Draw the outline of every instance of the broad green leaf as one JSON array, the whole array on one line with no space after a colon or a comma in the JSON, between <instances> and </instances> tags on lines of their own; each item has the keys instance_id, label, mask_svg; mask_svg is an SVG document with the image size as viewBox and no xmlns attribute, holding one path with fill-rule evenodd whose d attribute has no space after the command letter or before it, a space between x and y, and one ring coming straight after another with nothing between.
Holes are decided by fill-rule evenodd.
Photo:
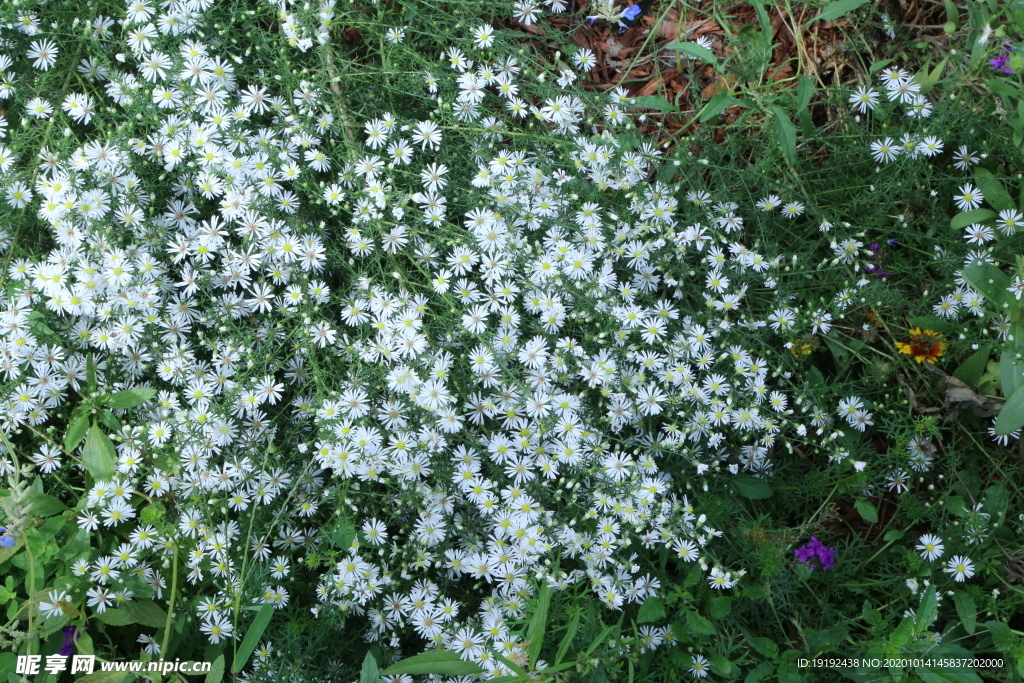
<instances>
[{"instance_id":1,"label":"broad green leaf","mask_svg":"<svg viewBox=\"0 0 1024 683\"><path fill-rule=\"evenodd\" d=\"M554 662L555 666L559 665L571 646L577 633L582 611L578 609L570 622L566 633L558 647Z\"/></svg>"},{"instance_id":2,"label":"broad green leaf","mask_svg":"<svg viewBox=\"0 0 1024 683\"><path fill-rule=\"evenodd\" d=\"M951 228L958 230L966 227L975 223L980 223L990 219L996 217L997 213L989 209L980 208L974 210L958 213L951 219L950 224Z\"/></svg>"},{"instance_id":3,"label":"broad green leaf","mask_svg":"<svg viewBox=\"0 0 1024 683\"><path fill-rule=\"evenodd\" d=\"M547 617L552 591L550 586L545 583L540 586L538 593L537 606L530 621L527 632L528 647L527 652L531 665L535 665L538 660L545 636Z\"/></svg>"},{"instance_id":4,"label":"broad green leaf","mask_svg":"<svg viewBox=\"0 0 1024 683\"><path fill-rule=\"evenodd\" d=\"M666 614L663 599L655 596L649 596L641 606L636 621L638 623L645 623L658 621L664 618Z\"/></svg>"},{"instance_id":5,"label":"broad green leaf","mask_svg":"<svg viewBox=\"0 0 1024 683\"><path fill-rule=\"evenodd\" d=\"M982 683L982 679L972 670L968 668L950 668L944 669L917 667L914 671L920 678L923 683Z\"/></svg>"},{"instance_id":6,"label":"broad green leaf","mask_svg":"<svg viewBox=\"0 0 1024 683\"><path fill-rule=\"evenodd\" d=\"M679 112L679 108L668 101L664 96L643 96L631 98L632 106L640 108L652 109L661 112Z\"/></svg>"},{"instance_id":7,"label":"broad green leaf","mask_svg":"<svg viewBox=\"0 0 1024 683\"><path fill-rule=\"evenodd\" d=\"M116 450L112 442L97 424L93 423L88 433L83 454L83 461L86 468L96 481L111 481L114 477L116 458Z\"/></svg>"},{"instance_id":8,"label":"broad green leaf","mask_svg":"<svg viewBox=\"0 0 1024 683\"><path fill-rule=\"evenodd\" d=\"M905 534L904 530L892 529L884 533L883 540L887 542L901 539Z\"/></svg>"},{"instance_id":9,"label":"broad green leaf","mask_svg":"<svg viewBox=\"0 0 1024 683\"><path fill-rule=\"evenodd\" d=\"M807 76L801 76L798 84L796 100L796 109L801 122L802 134L806 137L810 137L813 133L813 126L809 108L809 105L814 93L814 80Z\"/></svg>"},{"instance_id":10,"label":"broad green leaf","mask_svg":"<svg viewBox=\"0 0 1024 683\"><path fill-rule=\"evenodd\" d=\"M114 626L122 626L136 623L133 616L123 609L109 609L103 612L94 614L94 618L103 623Z\"/></svg>"},{"instance_id":11,"label":"broad green leaf","mask_svg":"<svg viewBox=\"0 0 1024 683\"><path fill-rule=\"evenodd\" d=\"M93 641L90 635L80 630L78 630L75 637L75 644L78 654L93 655L95 650Z\"/></svg>"},{"instance_id":12,"label":"broad green leaf","mask_svg":"<svg viewBox=\"0 0 1024 683\"><path fill-rule=\"evenodd\" d=\"M379 683L381 679L376 661L371 653L367 652L362 664L360 675L359 683Z\"/></svg>"},{"instance_id":13,"label":"broad green leaf","mask_svg":"<svg viewBox=\"0 0 1024 683\"><path fill-rule=\"evenodd\" d=\"M957 333L960 328L938 318L934 316L917 316L908 319L909 325L942 333L942 334L949 335Z\"/></svg>"},{"instance_id":14,"label":"broad green leaf","mask_svg":"<svg viewBox=\"0 0 1024 683\"><path fill-rule=\"evenodd\" d=\"M828 4L816 18L811 20L808 24L813 23L813 21L821 21L825 22L832 21L848 13L857 9L868 2L868 0L836 0L838 1Z\"/></svg>"},{"instance_id":15,"label":"broad green leaf","mask_svg":"<svg viewBox=\"0 0 1024 683\"><path fill-rule=\"evenodd\" d=\"M767 637L758 637L749 639L749 643L756 651L770 659L774 659L778 653L778 647L776 643Z\"/></svg>"},{"instance_id":16,"label":"broad green leaf","mask_svg":"<svg viewBox=\"0 0 1024 683\"><path fill-rule=\"evenodd\" d=\"M874 73L882 69L892 63L894 61L893 57L888 59L880 60L872 63L868 68L869 73Z\"/></svg>"},{"instance_id":17,"label":"broad green leaf","mask_svg":"<svg viewBox=\"0 0 1024 683\"><path fill-rule=\"evenodd\" d=\"M28 514L38 517L50 517L59 513L67 509L67 506L59 499L53 496L35 491L27 492L27 499L32 504Z\"/></svg>"},{"instance_id":18,"label":"broad green leaf","mask_svg":"<svg viewBox=\"0 0 1024 683\"><path fill-rule=\"evenodd\" d=\"M729 108L733 106L748 106L745 102L728 94L726 91L720 91L713 96L705 105L698 118L700 122L706 122L716 117Z\"/></svg>"},{"instance_id":19,"label":"broad green leaf","mask_svg":"<svg viewBox=\"0 0 1024 683\"><path fill-rule=\"evenodd\" d=\"M130 409L138 406L147 401L157 394L157 390L150 388L139 388L120 391L115 393L107 400L107 404L112 408L119 409Z\"/></svg>"},{"instance_id":20,"label":"broad green leaf","mask_svg":"<svg viewBox=\"0 0 1024 683\"><path fill-rule=\"evenodd\" d=\"M707 605L707 611L710 616L715 619L721 619L727 616L731 612L732 606L732 597L721 595L714 595L709 598Z\"/></svg>"},{"instance_id":21,"label":"broad green leaf","mask_svg":"<svg viewBox=\"0 0 1024 683\"><path fill-rule=\"evenodd\" d=\"M89 426L89 415L86 413L75 418L71 423L65 436L64 445L65 452L70 455L86 436Z\"/></svg>"},{"instance_id":22,"label":"broad green leaf","mask_svg":"<svg viewBox=\"0 0 1024 683\"><path fill-rule=\"evenodd\" d=\"M762 499L771 497L773 492L769 484L765 481L748 474L739 474L731 478L738 492L741 496L752 499Z\"/></svg>"},{"instance_id":23,"label":"broad green leaf","mask_svg":"<svg viewBox=\"0 0 1024 683\"><path fill-rule=\"evenodd\" d=\"M915 626L918 633L922 633L931 626L937 616L937 598L935 586L931 585L924 593L920 603L915 613Z\"/></svg>"},{"instance_id":24,"label":"broad green leaf","mask_svg":"<svg viewBox=\"0 0 1024 683\"><path fill-rule=\"evenodd\" d=\"M695 611L690 610L687 614L687 629L690 635L700 637L714 635L716 634L716 629L710 621Z\"/></svg>"},{"instance_id":25,"label":"broad green leaf","mask_svg":"<svg viewBox=\"0 0 1024 683\"><path fill-rule=\"evenodd\" d=\"M1010 82L1004 79L996 77L989 77L985 82L991 90L997 94L1019 100L1021 98L1021 94L1018 88Z\"/></svg>"},{"instance_id":26,"label":"broad green leaf","mask_svg":"<svg viewBox=\"0 0 1024 683\"><path fill-rule=\"evenodd\" d=\"M98 411L97 415L101 423L111 430L117 432L121 430L123 426L119 419L109 410L105 408L103 408Z\"/></svg>"},{"instance_id":27,"label":"broad green leaf","mask_svg":"<svg viewBox=\"0 0 1024 683\"><path fill-rule=\"evenodd\" d=\"M771 49L773 35L772 32L771 20L765 7L763 0L755 0L752 4L755 10L761 30L762 37L764 45L767 50Z\"/></svg>"},{"instance_id":28,"label":"broad green leaf","mask_svg":"<svg viewBox=\"0 0 1024 683\"><path fill-rule=\"evenodd\" d=\"M797 159L796 140L796 132L795 127L789 118L789 114L776 105L769 105L773 114L780 143L784 154L791 164L795 164Z\"/></svg>"},{"instance_id":29,"label":"broad green leaf","mask_svg":"<svg viewBox=\"0 0 1024 683\"><path fill-rule=\"evenodd\" d=\"M610 637L615 632L619 629L621 622L621 617L620 619L620 623L611 625L605 628L594 640L585 652L585 657L589 657L593 651Z\"/></svg>"},{"instance_id":30,"label":"broad green leaf","mask_svg":"<svg viewBox=\"0 0 1024 683\"><path fill-rule=\"evenodd\" d=\"M224 655L220 654L211 665L211 669L207 674L205 678L205 683L220 683L223 678L225 667Z\"/></svg>"},{"instance_id":31,"label":"broad green leaf","mask_svg":"<svg viewBox=\"0 0 1024 683\"><path fill-rule=\"evenodd\" d=\"M130 683L135 677L133 673L129 671L95 671L94 673L75 679L75 683Z\"/></svg>"},{"instance_id":32,"label":"broad green leaf","mask_svg":"<svg viewBox=\"0 0 1024 683\"><path fill-rule=\"evenodd\" d=\"M166 625L167 615L166 611L160 607L154 602L148 599L143 599L123 604L121 609L133 617L135 622L152 628L161 628Z\"/></svg>"},{"instance_id":33,"label":"broad green leaf","mask_svg":"<svg viewBox=\"0 0 1024 683\"><path fill-rule=\"evenodd\" d=\"M744 683L757 683L771 675L775 667L775 662L763 662L750 671L744 679Z\"/></svg>"},{"instance_id":34,"label":"broad green leaf","mask_svg":"<svg viewBox=\"0 0 1024 683\"><path fill-rule=\"evenodd\" d=\"M1003 350L1001 353L999 366L1001 387L1004 398L1008 399L1018 391L1024 384L1024 360L1016 359L1016 353L1012 350Z\"/></svg>"},{"instance_id":35,"label":"broad green leaf","mask_svg":"<svg viewBox=\"0 0 1024 683\"><path fill-rule=\"evenodd\" d=\"M717 59L711 50L695 43L691 42L678 42L667 45L665 49L677 51L714 66L717 68Z\"/></svg>"},{"instance_id":36,"label":"broad green leaf","mask_svg":"<svg viewBox=\"0 0 1024 683\"><path fill-rule=\"evenodd\" d=\"M97 384L95 368L95 361L92 353L87 355L86 370L86 388L87 392L92 393L97 390Z\"/></svg>"},{"instance_id":37,"label":"broad green leaf","mask_svg":"<svg viewBox=\"0 0 1024 683\"><path fill-rule=\"evenodd\" d=\"M985 198L986 202L998 211L1016 208L1004 186L989 170L979 166L974 168L974 177L977 184Z\"/></svg>"},{"instance_id":38,"label":"broad green leaf","mask_svg":"<svg viewBox=\"0 0 1024 683\"><path fill-rule=\"evenodd\" d=\"M1007 291L1011 283L1010 278L998 267L980 260L976 260L963 268L962 273L965 280L977 291L993 302L1000 305L1008 302L1011 306L1015 301L1014 296Z\"/></svg>"},{"instance_id":39,"label":"broad green leaf","mask_svg":"<svg viewBox=\"0 0 1024 683\"><path fill-rule=\"evenodd\" d=\"M977 608L972 598L964 592L958 591L954 593L953 598L957 613L965 629L968 633L973 635L976 629L977 615Z\"/></svg>"},{"instance_id":40,"label":"broad green leaf","mask_svg":"<svg viewBox=\"0 0 1024 683\"><path fill-rule=\"evenodd\" d=\"M863 519L871 523L878 523L878 515L876 507L868 501L862 498L856 498L854 504L855 509L858 511Z\"/></svg>"},{"instance_id":41,"label":"broad green leaf","mask_svg":"<svg viewBox=\"0 0 1024 683\"><path fill-rule=\"evenodd\" d=\"M427 675L431 674L453 676L469 676L484 672L480 666L472 662L462 660L456 652L445 650L441 650L408 657L380 672L380 676L397 676L405 674L416 675Z\"/></svg>"},{"instance_id":42,"label":"broad green leaf","mask_svg":"<svg viewBox=\"0 0 1024 683\"><path fill-rule=\"evenodd\" d=\"M736 667L731 661L724 656L714 651L710 651L707 656L710 661L712 671L717 671L720 675L728 677L732 675L733 671Z\"/></svg>"},{"instance_id":43,"label":"broad green leaf","mask_svg":"<svg viewBox=\"0 0 1024 683\"><path fill-rule=\"evenodd\" d=\"M1006 402L1000 411L994 427L995 434L999 436L1009 435L1016 430L1024 426L1024 391L1015 391Z\"/></svg>"},{"instance_id":44,"label":"broad green leaf","mask_svg":"<svg viewBox=\"0 0 1024 683\"><path fill-rule=\"evenodd\" d=\"M981 378L985 372L991 353L991 346L987 345L983 345L953 372L953 376L974 388L978 388L981 382Z\"/></svg>"},{"instance_id":45,"label":"broad green leaf","mask_svg":"<svg viewBox=\"0 0 1024 683\"><path fill-rule=\"evenodd\" d=\"M985 624L992 636L994 644L997 648L1005 653L1009 653L1014 644L1014 638L1012 630L1006 623L993 620L985 622Z\"/></svg>"},{"instance_id":46,"label":"broad green leaf","mask_svg":"<svg viewBox=\"0 0 1024 683\"><path fill-rule=\"evenodd\" d=\"M906 645L913 636L914 620L908 617L903 619L894 631L890 635L888 643L890 648L900 648Z\"/></svg>"},{"instance_id":47,"label":"broad green leaf","mask_svg":"<svg viewBox=\"0 0 1024 683\"><path fill-rule=\"evenodd\" d=\"M273 615L274 609L273 604L266 604L261 607L246 633L244 638L237 651L232 666L232 673L240 672L255 649Z\"/></svg>"}]
</instances>

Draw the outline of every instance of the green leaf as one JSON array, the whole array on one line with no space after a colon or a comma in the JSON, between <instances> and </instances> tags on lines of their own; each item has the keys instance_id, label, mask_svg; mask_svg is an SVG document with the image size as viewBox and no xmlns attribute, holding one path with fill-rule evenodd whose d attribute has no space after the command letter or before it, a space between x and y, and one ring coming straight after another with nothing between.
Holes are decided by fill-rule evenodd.
<instances>
[{"instance_id":1,"label":"green leaf","mask_svg":"<svg viewBox=\"0 0 1024 683\"><path fill-rule=\"evenodd\" d=\"M89 416L87 413L79 416L72 421L65 436L64 445L65 453L70 455L75 449L86 435L89 427Z\"/></svg>"},{"instance_id":2,"label":"green leaf","mask_svg":"<svg viewBox=\"0 0 1024 683\"><path fill-rule=\"evenodd\" d=\"M1024 361L1019 361L1013 351L1008 349L1001 352L999 365L1000 383L1001 388L1004 398L1009 399L1024 383Z\"/></svg>"},{"instance_id":3,"label":"green leaf","mask_svg":"<svg viewBox=\"0 0 1024 683\"><path fill-rule=\"evenodd\" d=\"M798 84L796 100L796 109L801 122L802 134L806 137L810 137L813 133L813 126L809 108L810 101L814 93L814 82L809 76L801 76Z\"/></svg>"},{"instance_id":4,"label":"green leaf","mask_svg":"<svg viewBox=\"0 0 1024 683\"><path fill-rule=\"evenodd\" d=\"M917 316L908 319L908 323L912 326L927 329L947 335L951 335L958 332L959 328L934 316Z\"/></svg>"},{"instance_id":5,"label":"green leaf","mask_svg":"<svg viewBox=\"0 0 1024 683\"><path fill-rule=\"evenodd\" d=\"M989 209L980 208L974 210L958 213L950 220L950 228L958 230L964 228L975 223L980 223L986 220L996 217L997 213Z\"/></svg>"},{"instance_id":6,"label":"green leaf","mask_svg":"<svg viewBox=\"0 0 1024 683\"><path fill-rule=\"evenodd\" d=\"M904 531L896 529L892 529L884 533L883 540L887 542L901 539L905 535Z\"/></svg>"},{"instance_id":7,"label":"green leaf","mask_svg":"<svg viewBox=\"0 0 1024 683\"><path fill-rule=\"evenodd\" d=\"M989 77L986 81L989 88L997 94L1019 100L1021 98L1021 94L1018 88L1010 82L1004 79L996 77Z\"/></svg>"},{"instance_id":8,"label":"green leaf","mask_svg":"<svg viewBox=\"0 0 1024 683\"><path fill-rule=\"evenodd\" d=\"M977 615L977 608L972 598L965 593L958 591L954 593L953 598L957 613L965 629L969 634L973 635L976 629Z\"/></svg>"},{"instance_id":9,"label":"green leaf","mask_svg":"<svg viewBox=\"0 0 1024 683\"><path fill-rule=\"evenodd\" d=\"M959 22L959 11L958 9L952 0L943 0L948 22L953 24L955 30Z\"/></svg>"},{"instance_id":10,"label":"green leaf","mask_svg":"<svg viewBox=\"0 0 1024 683\"><path fill-rule=\"evenodd\" d=\"M213 662L210 671L206 674L205 683L220 683L223 678L225 667L224 655L220 654Z\"/></svg>"},{"instance_id":11,"label":"green leaf","mask_svg":"<svg viewBox=\"0 0 1024 683\"><path fill-rule=\"evenodd\" d=\"M730 107L739 105L745 107L749 105L737 98L733 97L723 90L715 94L704 106L698 118L700 122L706 122L716 117Z\"/></svg>"},{"instance_id":12,"label":"green leaf","mask_svg":"<svg viewBox=\"0 0 1024 683\"><path fill-rule=\"evenodd\" d=\"M937 596L935 586L931 585L924 593L922 597L921 602L915 613L915 626L918 633L922 633L931 626L937 616Z\"/></svg>"},{"instance_id":13,"label":"green leaf","mask_svg":"<svg viewBox=\"0 0 1024 683\"><path fill-rule=\"evenodd\" d=\"M88 393L94 393L97 389L97 385L94 356L91 353L87 355L86 372L86 389Z\"/></svg>"},{"instance_id":14,"label":"green leaf","mask_svg":"<svg viewBox=\"0 0 1024 683\"><path fill-rule=\"evenodd\" d=\"M380 676L399 676L404 674L415 675L427 675L431 674L453 676L468 676L484 672L482 668L472 662L462 660L456 652L445 650L417 655L404 659L380 672Z\"/></svg>"},{"instance_id":15,"label":"green leaf","mask_svg":"<svg viewBox=\"0 0 1024 683\"><path fill-rule=\"evenodd\" d=\"M868 68L869 73L874 73L882 69L887 66L894 61L893 57L888 59L880 60L872 63Z\"/></svg>"},{"instance_id":16,"label":"green leaf","mask_svg":"<svg viewBox=\"0 0 1024 683\"><path fill-rule=\"evenodd\" d=\"M138 388L119 391L112 395L106 402L111 408L120 409L129 409L134 408L151 399L157 393L156 389L148 388Z\"/></svg>"},{"instance_id":17,"label":"green leaf","mask_svg":"<svg viewBox=\"0 0 1024 683\"><path fill-rule=\"evenodd\" d=\"M962 273L965 281L988 299L1000 305L1007 303L1014 306L1015 300L1007 290L1010 286L1010 278L998 267L980 260L976 260L963 268Z\"/></svg>"},{"instance_id":18,"label":"green leaf","mask_svg":"<svg viewBox=\"0 0 1024 683\"><path fill-rule=\"evenodd\" d=\"M552 593L551 587L545 582L541 586L538 592L537 606L528 626L527 637L529 644L527 651L529 662L533 665L538 661L545 635L547 616Z\"/></svg>"},{"instance_id":19,"label":"green leaf","mask_svg":"<svg viewBox=\"0 0 1024 683\"><path fill-rule=\"evenodd\" d=\"M981 382L981 378L985 372L991 353L991 346L987 345L983 345L953 372L953 376L974 388L978 388Z\"/></svg>"},{"instance_id":20,"label":"green leaf","mask_svg":"<svg viewBox=\"0 0 1024 683\"><path fill-rule=\"evenodd\" d=\"M113 626L123 626L136 623L133 616L123 609L109 609L101 613L97 613L93 616L100 622Z\"/></svg>"},{"instance_id":21,"label":"green leaf","mask_svg":"<svg viewBox=\"0 0 1024 683\"><path fill-rule=\"evenodd\" d=\"M112 481L115 472L116 452L114 445L106 434L101 430L97 424L93 423L88 433L83 454L83 461L86 468L96 481Z\"/></svg>"},{"instance_id":22,"label":"green leaf","mask_svg":"<svg viewBox=\"0 0 1024 683\"><path fill-rule=\"evenodd\" d=\"M973 671L967 668L961 669L937 669L921 667L917 667L915 671L923 683L982 683L982 679Z\"/></svg>"},{"instance_id":23,"label":"green leaf","mask_svg":"<svg viewBox=\"0 0 1024 683\"><path fill-rule=\"evenodd\" d=\"M738 492L741 496L752 499L764 499L772 496L773 492L769 484L765 481L748 474L739 474L731 478Z\"/></svg>"},{"instance_id":24,"label":"green leaf","mask_svg":"<svg viewBox=\"0 0 1024 683\"><path fill-rule=\"evenodd\" d=\"M876 507L873 504L866 500L859 497L855 499L854 506L864 520L873 523L878 523L878 515Z\"/></svg>"},{"instance_id":25,"label":"green leaf","mask_svg":"<svg viewBox=\"0 0 1024 683\"><path fill-rule=\"evenodd\" d=\"M632 106L640 108L652 109L663 113L670 112L680 112L679 108L668 101L665 97L650 95L631 98Z\"/></svg>"},{"instance_id":26,"label":"green leaf","mask_svg":"<svg viewBox=\"0 0 1024 683\"><path fill-rule=\"evenodd\" d=\"M359 683L379 683L381 679L376 661L370 652L367 652L362 664L360 675Z\"/></svg>"},{"instance_id":27,"label":"green leaf","mask_svg":"<svg viewBox=\"0 0 1024 683\"><path fill-rule=\"evenodd\" d=\"M774 662L763 662L748 673L744 680L744 683L757 683L770 675L773 671L775 667Z\"/></svg>"},{"instance_id":28,"label":"green leaf","mask_svg":"<svg viewBox=\"0 0 1024 683\"><path fill-rule=\"evenodd\" d=\"M894 631L890 635L888 643L891 648L900 648L907 644L913 636L914 620L908 617L903 619Z\"/></svg>"},{"instance_id":29,"label":"green leaf","mask_svg":"<svg viewBox=\"0 0 1024 683\"><path fill-rule=\"evenodd\" d=\"M986 202L998 211L1016 208L1004 186L989 170L979 166L974 168L974 177L977 184L985 198Z\"/></svg>"},{"instance_id":30,"label":"green leaf","mask_svg":"<svg viewBox=\"0 0 1024 683\"><path fill-rule=\"evenodd\" d=\"M718 67L717 58L711 50L695 43L691 42L677 42L665 46L666 49L680 52L708 64Z\"/></svg>"},{"instance_id":31,"label":"green leaf","mask_svg":"<svg viewBox=\"0 0 1024 683\"><path fill-rule=\"evenodd\" d=\"M335 529L332 533L330 538L333 544L341 550L349 550L355 537L356 531L352 522L346 519L340 523L340 527Z\"/></svg>"},{"instance_id":32,"label":"green leaf","mask_svg":"<svg viewBox=\"0 0 1024 683\"><path fill-rule=\"evenodd\" d=\"M582 611L578 609L570 621L566 634L563 638L557 650L554 662L555 666L558 666L571 646L577 633Z\"/></svg>"},{"instance_id":33,"label":"green leaf","mask_svg":"<svg viewBox=\"0 0 1024 683\"><path fill-rule=\"evenodd\" d=\"M97 415L101 423L114 432L120 431L123 427L123 426L116 416L109 410L105 408L103 408L98 411Z\"/></svg>"},{"instance_id":34,"label":"green leaf","mask_svg":"<svg viewBox=\"0 0 1024 683\"><path fill-rule=\"evenodd\" d=\"M778 647L776 643L767 637L758 637L749 639L750 645L759 653L770 659L774 659L778 653Z\"/></svg>"},{"instance_id":35,"label":"green leaf","mask_svg":"<svg viewBox=\"0 0 1024 683\"><path fill-rule=\"evenodd\" d=\"M75 678L75 683L130 683L134 678L134 673L127 671L98 671L80 678Z\"/></svg>"},{"instance_id":36,"label":"green leaf","mask_svg":"<svg viewBox=\"0 0 1024 683\"><path fill-rule=\"evenodd\" d=\"M687 629L690 634L697 637L715 635L717 631L710 621L695 611L690 610L687 614Z\"/></svg>"},{"instance_id":37,"label":"green leaf","mask_svg":"<svg viewBox=\"0 0 1024 683\"><path fill-rule=\"evenodd\" d=\"M769 105L773 114L779 139L783 152L789 163L795 165L797 160L796 141L796 132L795 127L789 118L789 114L776 105Z\"/></svg>"},{"instance_id":38,"label":"green leaf","mask_svg":"<svg viewBox=\"0 0 1024 683\"><path fill-rule=\"evenodd\" d=\"M148 599L144 599L126 603L120 608L133 617L134 622L153 628L161 628L166 625L167 615L166 611L160 607L154 602Z\"/></svg>"},{"instance_id":39,"label":"green leaf","mask_svg":"<svg viewBox=\"0 0 1024 683\"><path fill-rule=\"evenodd\" d=\"M636 623L645 623L657 621L663 619L666 614L663 600L655 596L650 596L644 602L640 608L637 618Z\"/></svg>"},{"instance_id":40,"label":"green leaf","mask_svg":"<svg viewBox=\"0 0 1024 683\"><path fill-rule=\"evenodd\" d=\"M1009 626L1003 622L991 620L984 623L992 636L994 644L997 648L1005 653L1009 654L1014 644L1014 638L1013 633Z\"/></svg>"},{"instance_id":41,"label":"green leaf","mask_svg":"<svg viewBox=\"0 0 1024 683\"><path fill-rule=\"evenodd\" d=\"M868 2L866 0L836 0L838 1L828 4L816 18L811 20L807 25L816 21L821 21L825 22L832 21L848 13L857 9Z\"/></svg>"},{"instance_id":42,"label":"green leaf","mask_svg":"<svg viewBox=\"0 0 1024 683\"><path fill-rule=\"evenodd\" d=\"M243 640L236 653L232 666L232 673L239 673L247 662L263 634L273 615L274 609L273 604L265 604L260 609L252 623L249 627Z\"/></svg>"},{"instance_id":43,"label":"green leaf","mask_svg":"<svg viewBox=\"0 0 1024 683\"><path fill-rule=\"evenodd\" d=\"M707 654L713 671L717 671L720 675L728 677L732 675L732 673L736 666L724 656L714 651L712 651Z\"/></svg>"},{"instance_id":44,"label":"green leaf","mask_svg":"<svg viewBox=\"0 0 1024 683\"><path fill-rule=\"evenodd\" d=\"M67 509L67 506L59 499L53 496L31 490L27 495L28 501L32 504L28 514L39 517L50 517L59 513Z\"/></svg>"},{"instance_id":45,"label":"green leaf","mask_svg":"<svg viewBox=\"0 0 1024 683\"><path fill-rule=\"evenodd\" d=\"M721 619L726 617L731 612L732 606L732 598L728 596L722 596L714 595L709 598L707 606L708 614L715 619Z\"/></svg>"}]
</instances>

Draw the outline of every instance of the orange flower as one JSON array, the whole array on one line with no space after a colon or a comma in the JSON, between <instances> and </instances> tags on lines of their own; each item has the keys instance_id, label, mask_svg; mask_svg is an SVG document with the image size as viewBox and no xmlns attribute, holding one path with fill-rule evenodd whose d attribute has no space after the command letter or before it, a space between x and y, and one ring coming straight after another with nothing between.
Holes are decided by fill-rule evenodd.
<instances>
[{"instance_id":1,"label":"orange flower","mask_svg":"<svg viewBox=\"0 0 1024 683\"><path fill-rule=\"evenodd\" d=\"M947 347L943 334L929 330L924 330L917 327L909 329L910 343L897 342L896 346L902 354L912 355L917 362L926 361L930 364L934 364L938 358L942 356Z\"/></svg>"}]
</instances>

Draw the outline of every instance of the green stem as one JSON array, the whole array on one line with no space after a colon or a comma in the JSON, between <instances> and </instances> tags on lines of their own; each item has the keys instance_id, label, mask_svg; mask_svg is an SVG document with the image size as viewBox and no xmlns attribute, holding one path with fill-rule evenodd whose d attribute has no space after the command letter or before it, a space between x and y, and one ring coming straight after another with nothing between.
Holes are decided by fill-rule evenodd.
<instances>
[{"instance_id":1,"label":"green stem","mask_svg":"<svg viewBox=\"0 0 1024 683\"><path fill-rule=\"evenodd\" d=\"M168 604L167 616L165 623L165 631L160 653L161 655L166 657L175 602L177 589L178 567L178 549L175 544L172 561L172 576L171 591Z\"/></svg>"},{"instance_id":2,"label":"green stem","mask_svg":"<svg viewBox=\"0 0 1024 683\"><path fill-rule=\"evenodd\" d=\"M34 555L31 549L29 540L26 537L24 546L29 560L29 579L28 602L28 627L27 632L29 636L27 654L31 655L34 653L36 638L34 634L33 621L34 623L32 605L36 590L35 585L35 564Z\"/></svg>"}]
</instances>

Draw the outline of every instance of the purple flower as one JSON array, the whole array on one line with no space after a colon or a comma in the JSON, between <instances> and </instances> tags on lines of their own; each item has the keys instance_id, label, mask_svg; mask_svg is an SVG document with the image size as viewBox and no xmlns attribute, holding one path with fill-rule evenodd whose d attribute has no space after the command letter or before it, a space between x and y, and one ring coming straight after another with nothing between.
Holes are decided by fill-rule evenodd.
<instances>
[{"instance_id":1,"label":"purple flower","mask_svg":"<svg viewBox=\"0 0 1024 683\"><path fill-rule=\"evenodd\" d=\"M835 549L824 546L817 538L812 536L810 542L794 551L796 558L802 562L808 564L813 569L816 565L816 561L820 562L821 568L827 570L833 567L835 563Z\"/></svg>"},{"instance_id":2,"label":"purple flower","mask_svg":"<svg viewBox=\"0 0 1024 683\"><path fill-rule=\"evenodd\" d=\"M62 628L63 640L63 644L58 653L64 656L69 656L74 654L75 646L75 639L78 632L77 626L70 625ZM83 631L88 630L87 626L83 627Z\"/></svg>"},{"instance_id":3,"label":"purple flower","mask_svg":"<svg viewBox=\"0 0 1024 683\"><path fill-rule=\"evenodd\" d=\"M0 547L12 547L15 543L15 538L4 535L0 537ZM6 534L7 528L5 527L0 527L0 534Z\"/></svg>"},{"instance_id":4,"label":"purple flower","mask_svg":"<svg viewBox=\"0 0 1024 683\"><path fill-rule=\"evenodd\" d=\"M642 12L642 8L637 5L633 5L628 7L621 13L621 17L627 20L635 20Z\"/></svg>"},{"instance_id":5,"label":"purple flower","mask_svg":"<svg viewBox=\"0 0 1024 683\"><path fill-rule=\"evenodd\" d=\"M1010 54L1012 47L1009 41L1004 41L1001 53L994 58L990 60L990 68L994 71L1001 71L1007 75L1013 75L1013 70L1009 64Z\"/></svg>"}]
</instances>

